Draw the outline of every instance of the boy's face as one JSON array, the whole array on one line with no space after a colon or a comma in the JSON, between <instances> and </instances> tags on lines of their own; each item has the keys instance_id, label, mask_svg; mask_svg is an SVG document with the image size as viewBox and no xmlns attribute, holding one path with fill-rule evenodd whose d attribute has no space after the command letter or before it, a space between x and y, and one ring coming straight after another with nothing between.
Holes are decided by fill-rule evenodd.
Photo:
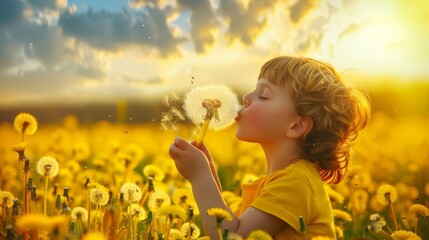
<instances>
[{"instance_id":1,"label":"boy's face","mask_svg":"<svg viewBox=\"0 0 429 240\"><path fill-rule=\"evenodd\" d=\"M243 96L243 106L236 119L238 126L236 133L237 138L244 141L262 143L276 142L287 139L287 130L299 119L299 115L296 113L289 90L281 86L278 86L264 79L259 79L255 90Z\"/></svg>"}]
</instances>

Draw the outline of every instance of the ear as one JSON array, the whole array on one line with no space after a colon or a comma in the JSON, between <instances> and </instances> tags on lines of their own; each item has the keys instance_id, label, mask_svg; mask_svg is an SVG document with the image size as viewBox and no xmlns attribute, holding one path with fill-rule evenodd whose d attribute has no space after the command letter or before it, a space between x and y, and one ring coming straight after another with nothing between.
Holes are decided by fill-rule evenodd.
<instances>
[{"instance_id":1,"label":"ear","mask_svg":"<svg viewBox=\"0 0 429 240\"><path fill-rule=\"evenodd\" d=\"M293 123L287 130L287 137L294 139L299 139L304 137L311 131L313 126L313 122L311 118L309 117L299 117L296 122Z\"/></svg>"}]
</instances>

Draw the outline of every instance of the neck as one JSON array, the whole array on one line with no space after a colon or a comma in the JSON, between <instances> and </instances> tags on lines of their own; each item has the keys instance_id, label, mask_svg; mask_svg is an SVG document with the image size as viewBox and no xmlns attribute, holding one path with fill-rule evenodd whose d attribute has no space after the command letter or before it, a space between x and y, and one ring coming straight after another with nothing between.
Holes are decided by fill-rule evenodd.
<instances>
[{"instance_id":1,"label":"neck","mask_svg":"<svg viewBox=\"0 0 429 240\"><path fill-rule=\"evenodd\" d=\"M302 158L299 149L299 141L283 141L285 142L279 141L281 142L260 143L261 146L265 154L267 165L267 175L268 175L277 170L280 170L285 168L291 164L296 162Z\"/></svg>"}]
</instances>

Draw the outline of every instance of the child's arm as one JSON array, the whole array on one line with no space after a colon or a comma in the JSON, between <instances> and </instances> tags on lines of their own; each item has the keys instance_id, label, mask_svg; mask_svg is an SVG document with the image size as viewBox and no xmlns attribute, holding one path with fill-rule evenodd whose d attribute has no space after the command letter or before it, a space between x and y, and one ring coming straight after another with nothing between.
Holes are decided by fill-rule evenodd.
<instances>
[{"instance_id":1,"label":"child's arm","mask_svg":"<svg viewBox=\"0 0 429 240\"><path fill-rule=\"evenodd\" d=\"M169 151L170 156L175 160L176 167L183 177L190 181L193 191L200 213L206 234L213 239L219 239L218 232L216 228L215 218L206 214L207 210L214 207L226 209L232 216L232 221L222 221L222 229L228 227L231 232L236 232L245 237L253 230L259 229L267 232L273 236L286 226L286 223L278 218L254 208L250 208L243 213L239 220L223 200L220 191L212 174L208 160L204 153L200 150L184 140L180 138L176 138L174 144L171 145Z\"/></svg>"},{"instance_id":2,"label":"child's arm","mask_svg":"<svg viewBox=\"0 0 429 240\"><path fill-rule=\"evenodd\" d=\"M201 143L201 145L199 149L202 151L207 158L208 160L212 175L216 182L218 188L220 192L222 192L222 188L219 177L217 173L216 168L215 166L212 158L211 155L208 150L204 144L205 143ZM194 147L196 145L196 141L192 141L191 143Z\"/></svg>"}]
</instances>

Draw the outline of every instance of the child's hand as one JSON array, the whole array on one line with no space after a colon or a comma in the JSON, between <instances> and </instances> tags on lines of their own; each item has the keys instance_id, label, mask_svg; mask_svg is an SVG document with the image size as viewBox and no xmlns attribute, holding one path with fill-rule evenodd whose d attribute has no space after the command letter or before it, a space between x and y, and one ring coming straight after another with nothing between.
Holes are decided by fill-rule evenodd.
<instances>
[{"instance_id":1,"label":"child's hand","mask_svg":"<svg viewBox=\"0 0 429 240\"><path fill-rule=\"evenodd\" d=\"M176 167L183 177L192 182L203 177L210 176L211 172L208 160L205 153L183 139L176 136L174 143L170 145L169 152L170 157L175 161Z\"/></svg>"}]
</instances>

